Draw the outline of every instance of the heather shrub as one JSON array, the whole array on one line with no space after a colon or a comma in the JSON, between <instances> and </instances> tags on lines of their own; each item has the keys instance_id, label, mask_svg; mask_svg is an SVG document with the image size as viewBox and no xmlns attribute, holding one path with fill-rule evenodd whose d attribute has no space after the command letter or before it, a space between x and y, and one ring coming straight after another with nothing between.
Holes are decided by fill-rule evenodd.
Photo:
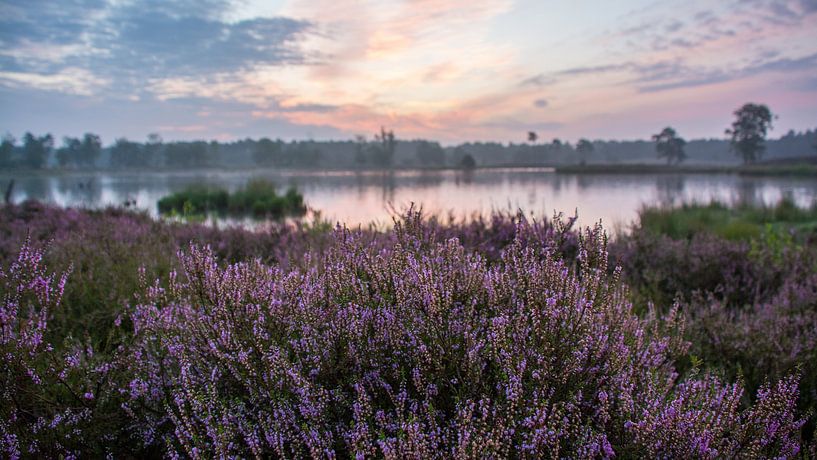
<instances>
[{"instance_id":1,"label":"heather shrub","mask_svg":"<svg viewBox=\"0 0 817 460\"><path fill-rule=\"evenodd\" d=\"M801 420L794 414L798 378L789 377L759 389L754 406L742 408L742 384L728 384L706 373L680 380L672 364L689 346L682 338L683 322L674 310L665 318L635 316L618 271L608 272L605 238L598 227L581 237L574 268L568 267L550 241L525 241L523 227L495 264L453 239L440 241L423 225L413 226L411 220L394 226L394 245L372 245L366 234L339 229L318 262L291 271L256 261L220 266L210 249L192 246L180 256L183 272L145 286L131 315L134 333L125 407L146 444L161 443L171 455L220 456L437 458L510 457L536 458L659 457L792 457L798 454Z\"/></svg>"},{"instance_id":2,"label":"heather shrub","mask_svg":"<svg viewBox=\"0 0 817 460\"><path fill-rule=\"evenodd\" d=\"M743 377L749 390L756 389L769 379L776 379L796 371L802 376L799 403L800 408L812 414L805 434L810 437L814 428L813 414L817 409L817 270L804 280L788 279L771 300L735 309L712 297L697 297L683 307L686 313L688 326L687 335L692 344L691 353L700 358L704 364L721 372L729 378Z\"/></svg>"},{"instance_id":3,"label":"heather shrub","mask_svg":"<svg viewBox=\"0 0 817 460\"><path fill-rule=\"evenodd\" d=\"M5 458L55 458L59 456L73 458L81 454L100 456L115 449L119 443L116 416L118 403L110 380L114 368L109 356L96 355L91 345L66 338L58 350L48 339L49 320L63 305L63 294L66 283L66 273L60 276L47 272L42 260L42 253L34 249L26 241L17 257L7 268L0 268L0 352L2 356L2 370L0 378L0 454Z\"/></svg>"},{"instance_id":4,"label":"heather shrub","mask_svg":"<svg viewBox=\"0 0 817 460\"><path fill-rule=\"evenodd\" d=\"M33 248L43 250L45 262L54 270L60 272L71 270L71 282L65 287L63 307L52 313L48 333L56 347L60 347L64 337L88 338L98 352L115 348L118 342L113 326L114 319L122 314L124 306L131 302L140 285L138 275L141 267L149 277L163 277L178 266L176 252L190 243L207 244L224 260L234 262L255 258L283 264L300 263L303 255L311 247L319 248L324 233L311 231L307 223L296 226L273 225L255 232L239 228L218 229L201 225L154 221L146 214L112 208L101 210L62 209L33 202L0 207L0 262L8 263L16 257L18 249L28 237Z\"/></svg>"},{"instance_id":5,"label":"heather shrub","mask_svg":"<svg viewBox=\"0 0 817 460\"><path fill-rule=\"evenodd\" d=\"M814 248L777 231L747 243L700 235L684 241L638 231L611 244L613 259L624 271L609 263L601 228L580 234L572 228L574 219L539 220L506 212L464 220L426 215L412 208L396 219L394 229L329 229L325 222L269 226L253 231L151 220L148 215L115 209L97 211L60 209L31 202L0 208L0 253L4 368L0 426L4 456L132 456L389 457L660 457L794 457L802 434L810 438L814 419L800 428L815 400L815 307L817 284ZM53 273L70 273L67 283Z\"/></svg>"},{"instance_id":6,"label":"heather shrub","mask_svg":"<svg viewBox=\"0 0 817 460\"><path fill-rule=\"evenodd\" d=\"M695 295L701 293L710 294L730 305L742 306L753 303L758 299L770 297L782 283L782 275L778 264L765 264L751 252L751 243L730 241L708 233L697 234L690 239L675 240L670 237L636 229L631 235L623 237L613 245L612 252L614 261L621 266L627 283L631 286L639 304L645 305L649 302L664 306L671 305L676 298L687 302Z\"/></svg>"},{"instance_id":7,"label":"heather shrub","mask_svg":"<svg viewBox=\"0 0 817 460\"><path fill-rule=\"evenodd\" d=\"M768 222L759 236L748 241L731 241L707 232L696 234L690 238L674 239L640 226L613 245L614 259L622 265L626 281L632 287L637 304L669 305L673 298L678 300L687 325L685 337L691 342L691 355L705 368L717 372L728 380L743 379L750 395L770 380L780 379L793 372L801 374L799 408L811 416L804 432L807 438L813 438L814 414L817 409L817 260L817 247L810 243L807 235L777 228ZM790 219L801 218L811 211L794 211L784 202L774 208L753 211L744 207L742 213L772 220L778 213ZM691 364L688 359L677 363L684 370Z\"/></svg>"}]
</instances>

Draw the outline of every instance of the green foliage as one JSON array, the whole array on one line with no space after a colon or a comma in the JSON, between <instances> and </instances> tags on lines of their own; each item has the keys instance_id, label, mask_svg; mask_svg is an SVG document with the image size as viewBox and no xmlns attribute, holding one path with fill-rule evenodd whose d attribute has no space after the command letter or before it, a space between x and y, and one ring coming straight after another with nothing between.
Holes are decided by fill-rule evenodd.
<instances>
[{"instance_id":1,"label":"green foliage","mask_svg":"<svg viewBox=\"0 0 817 460\"><path fill-rule=\"evenodd\" d=\"M773 206L760 206L742 205L731 207L719 202L712 202L706 205L698 204L686 204L680 207L656 207L643 209L640 213L640 228L677 239L689 239L700 233L710 233L733 241L757 239L770 230L781 231L788 229L809 230L817 225L817 204L807 209L800 208L789 198L784 198Z\"/></svg>"},{"instance_id":2,"label":"green foliage","mask_svg":"<svg viewBox=\"0 0 817 460\"><path fill-rule=\"evenodd\" d=\"M209 212L224 212L227 208L229 195L226 190L212 188L204 186L191 186L184 190L164 197L159 200L157 204L160 213L167 214L174 212L186 216L193 214L205 214Z\"/></svg>"},{"instance_id":3,"label":"green foliage","mask_svg":"<svg viewBox=\"0 0 817 460\"><path fill-rule=\"evenodd\" d=\"M200 216L212 213L261 218L269 217L277 219L282 217L303 215L306 210L302 195L294 188L289 188L284 195L278 195L274 184L268 181L260 179L250 181L246 186L231 194L223 189L194 186L162 198L157 204L160 213L167 215L179 215L183 217Z\"/></svg>"}]
</instances>

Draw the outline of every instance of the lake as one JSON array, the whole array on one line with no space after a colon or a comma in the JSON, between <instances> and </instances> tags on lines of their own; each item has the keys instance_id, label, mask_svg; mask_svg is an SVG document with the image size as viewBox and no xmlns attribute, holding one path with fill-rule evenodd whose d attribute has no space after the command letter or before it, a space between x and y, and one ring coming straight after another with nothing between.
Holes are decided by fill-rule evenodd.
<instances>
[{"instance_id":1,"label":"lake","mask_svg":"<svg viewBox=\"0 0 817 460\"><path fill-rule=\"evenodd\" d=\"M137 207L157 216L156 203L161 197L194 184L209 184L234 190L253 178L266 178L283 187L294 185L303 193L308 206L332 221L353 225L370 223L389 224L393 214L413 201L429 212L446 214L452 211L458 218L498 210L522 210L528 214L552 216L555 211L571 215L578 209L580 225L591 225L600 219L608 229L625 226L634 220L643 205L709 201L713 199L729 202L773 203L785 196L791 196L799 206L808 206L817 199L817 178L763 177L746 177L729 174L560 174L548 168L526 168L522 169L480 169L468 172L454 170L374 172L336 171L329 172L260 170L240 171L214 171L210 170L151 173L115 172L42 174L17 174L0 171L0 186L4 191L10 180L15 179L12 201L19 202L31 198L59 205L95 208L135 201Z\"/></svg>"}]
</instances>

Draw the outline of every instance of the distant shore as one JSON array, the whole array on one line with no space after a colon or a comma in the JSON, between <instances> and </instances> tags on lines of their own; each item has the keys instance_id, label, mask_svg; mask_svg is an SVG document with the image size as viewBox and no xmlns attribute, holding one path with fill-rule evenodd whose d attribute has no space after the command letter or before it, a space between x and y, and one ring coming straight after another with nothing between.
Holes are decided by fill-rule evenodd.
<instances>
[{"instance_id":1,"label":"distant shore","mask_svg":"<svg viewBox=\"0 0 817 460\"><path fill-rule=\"evenodd\" d=\"M703 164L681 165L650 164L636 163L623 164L595 163L583 165L507 164L483 165L471 169L449 166L432 167L398 166L388 169L366 168L355 169L343 168L305 168L239 167L205 166L183 169L134 168L130 169L99 168L95 169L11 169L0 172L0 176L36 175L41 176L66 176L104 173L113 174L171 174L216 171L220 172L263 171L293 173L331 173L346 172L350 173L429 172L459 171L464 173L504 169L516 170L537 169L560 174L733 174L757 176L798 176L802 177L817 176L817 162L804 162L795 163L775 162L746 165L707 165Z\"/></svg>"},{"instance_id":2,"label":"distant shore","mask_svg":"<svg viewBox=\"0 0 817 460\"><path fill-rule=\"evenodd\" d=\"M733 174L757 176L798 176L805 177L812 176L817 177L817 164L801 163L794 164L761 164L734 166L722 165L661 165L639 164L598 164L559 166L555 168L556 173L567 174Z\"/></svg>"}]
</instances>

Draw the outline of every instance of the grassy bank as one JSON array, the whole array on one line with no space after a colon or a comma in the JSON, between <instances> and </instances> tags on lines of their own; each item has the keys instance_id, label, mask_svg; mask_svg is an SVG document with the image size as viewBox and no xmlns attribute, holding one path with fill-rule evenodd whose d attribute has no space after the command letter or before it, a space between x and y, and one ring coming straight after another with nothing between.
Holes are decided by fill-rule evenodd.
<instances>
[{"instance_id":1,"label":"grassy bank","mask_svg":"<svg viewBox=\"0 0 817 460\"><path fill-rule=\"evenodd\" d=\"M784 199L774 205L767 206L738 205L733 207L717 202L706 204L686 204L679 207L655 207L643 209L640 214L640 226L642 230L650 231L678 239L689 239L700 233L710 233L731 240L748 240L760 237L767 232L786 233L796 232L801 238L814 237L817 232L817 203L806 209L798 208L791 199Z\"/></svg>"},{"instance_id":2,"label":"grassy bank","mask_svg":"<svg viewBox=\"0 0 817 460\"><path fill-rule=\"evenodd\" d=\"M653 164L596 164L556 166L556 172L566 174L732 174L766 176L782 176L817 177L817 165L809 163L775 164L736 165L675 165Z\"/></svg>"},{"instance_id":3,"label":"grassy bank","mask_svg":"<svg viewBox=\"0 0 817 460\"><path fill-rule=\"evenodd\" d=\"M748 165L740 168L738 172L743 175L772 176L812 177L817 179L817 164L809 163L801 164L778 164L756 165Z\"/></svg>"},{"instance_id":4,"label":"grassy bank","mask_svg":"<svg viewBox=\"0 0 817 460\"><path fill-rule=\"evenodd\" d=\"M733 173L737 172L738 168L730 166L713 165L709 166L679 165L649 164L588 164L586 165L569 165L556 167L556 172L566 174L682 174L704 174Z\"/></svg>"}]
</instances>

